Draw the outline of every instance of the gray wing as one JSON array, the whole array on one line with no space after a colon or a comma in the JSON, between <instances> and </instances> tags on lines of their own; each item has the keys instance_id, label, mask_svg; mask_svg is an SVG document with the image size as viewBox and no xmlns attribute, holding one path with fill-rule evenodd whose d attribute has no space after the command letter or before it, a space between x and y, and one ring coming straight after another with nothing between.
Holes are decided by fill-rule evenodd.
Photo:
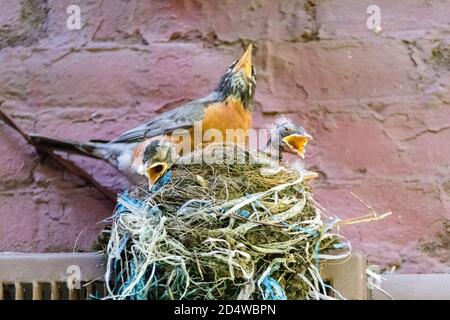
<instances>
[{"instance_id":1,"label":"gray wing","mask_svg":"<svg viewBox=\"0 0 450 320\"><path fill-rule=\"evenodd\" d=\"M204 117L204 110L207 105L218 100L217 94L213 92L213 93L201 99L193 101L187 104L168 111L154 118L148 122L124 133L112 141L114 143L129 143L141 141L153 137L169 133L180 128L188 128L192 126L195 121L201 121Z\"/></svg>"}]
</instances>

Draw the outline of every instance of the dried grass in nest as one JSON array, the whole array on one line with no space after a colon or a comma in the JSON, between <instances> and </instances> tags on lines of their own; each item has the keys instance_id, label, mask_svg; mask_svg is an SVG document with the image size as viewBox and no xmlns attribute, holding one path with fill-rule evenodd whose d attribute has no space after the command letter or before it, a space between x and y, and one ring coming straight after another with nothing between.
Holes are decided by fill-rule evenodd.
<instances>
[{"instance_id":1,"label":"dried grass in nest","mask_svg":"<svg viewBox=\"0 0 450 320\"><path fill-rule=\"evenodd\" d=\"M275 162L259 152L248 152L234 145L216 145L194 152L193 157L202 157L208 164L187 164L184 157L171 171L171 179L151 193L141 186L132 192L132 197L123 194L119 199L119 205L113 217L106 252L108 259L107 278L109 298L118 299L314 299L330 298L327 294L332 290L322 279L318 270L324 261L331 259L340 259L350 254L350 244L331 230L337 219L330 219L324 222L324 216L312 199L311 189L305 180L306 171ZM230 160L219 164L222 154L233 155ZM346 250L342 254L332 255L330 251L337 248Z\"/></svg>"}]
</instances>

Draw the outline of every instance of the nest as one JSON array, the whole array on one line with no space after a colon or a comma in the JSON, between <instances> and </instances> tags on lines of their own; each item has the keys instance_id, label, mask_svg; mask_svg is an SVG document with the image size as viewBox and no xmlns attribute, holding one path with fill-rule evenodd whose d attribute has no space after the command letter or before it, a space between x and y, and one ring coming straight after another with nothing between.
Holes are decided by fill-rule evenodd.
<instances>
[{"instance_id":1,"label":"nest","mask_svg":"<svg viewBox=\"0 0 450 320\"><path fill-rule=\"evenodd\" d=\"M292 167L274 160L260 152L245 150L235 145L221 145L215 144L181 159L151 192L142 186L120 196L108 235L108 242L104 249L108 258L106 278L108 298L113 299L322 299L337 296L332 287L324 282L319 271L324 262L331 259L342 259L350 254L350 244L331 230L339 219L325 216L313 199L312 191L307 182L310 173L300 168Z\"/></svg>"}]
</instances>

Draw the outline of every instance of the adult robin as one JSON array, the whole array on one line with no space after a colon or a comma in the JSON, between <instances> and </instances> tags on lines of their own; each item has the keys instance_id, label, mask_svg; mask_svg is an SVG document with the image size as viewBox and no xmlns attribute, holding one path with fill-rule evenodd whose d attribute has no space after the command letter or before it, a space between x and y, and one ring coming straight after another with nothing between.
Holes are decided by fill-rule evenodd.
<instances>
[{"instance_id":1,"label":"adult robin","mask_svg":"<svg viewBox=\"0 0 450 320\"><path fill-rule=\"evenodd\" d=\"M245 136L252 124L252 104L256 86L255 72L252 63L252 46L251 43L241 58L230 65L214 90L206 96L183 105L161 114L148 122L126 132L111 141L92 140L85 143L67 140L56 139L33 134L29 137L35 142L49 148L105 160L112 165L117 168L134 182L137 174L142 174L145 150L156 139L175 143L179 154L189 152L205 142L203 136L209 130L214 130L221 135L215 135L215 142L225 140L228 133L235 131L243 132ZM189 147L185 148L187 139Z\"/></svg>"},{"instance_id":2,"label":"adult robin","mask_svg":"<svg viewBox=\"0 0 450 320\"><path fill-rule=\"evenodd\" d=\"M139 126L124 133L112 141L112 143L129 143L142 141L152 137L163 135L172 136L176 129L185 129L189 132L191 144L193 148L204 142L212 142L203 140L204 133L209 130L217 130L223 137L215 141L221 140L225 141L227 134L233 130L246 133L252 126L252 116L253 102L256 86L255 72L252 63L252 45L250 44L242 57L231 64L213 91L207 96L166 112ZM200 130L201 137L192 137L198 133L193 130L196 124Z\"/></svg>"}]
</instances>

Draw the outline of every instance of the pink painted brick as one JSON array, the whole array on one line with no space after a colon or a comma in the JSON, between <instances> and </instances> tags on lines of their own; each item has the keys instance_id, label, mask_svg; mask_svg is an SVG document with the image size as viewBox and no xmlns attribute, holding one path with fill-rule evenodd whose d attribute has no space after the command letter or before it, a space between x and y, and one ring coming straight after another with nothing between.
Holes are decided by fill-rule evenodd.
<instances>
[{"instance_id":1,"label":"pink painted brick","mask_svg":"<svg viewBox=\"0 0 450 320\"><path fill-rule=\"evenodd\" d=\"M378 36L366 28L366 8L372 1L315 1L315 7L308 1L267 1L242 3L235 0L217 2L181 1L113 1L49 0L46 30L37 37L0 50L0 100L7 100L3 107L25 130L68 139L83 140L94 138L109 139L157 114L210 92L225 69L240 54L248 41L254 41L256 47L254 59L258 79L254 126L265 127L281 114L288 114L316 138L308 145L306 166L319 171L320 177L314 183L318 200L330 211L346 219L366 213L366 208L350 195L352 191L380 211L392 210L395 214L383 221L344 227L342 231L352 242L354 248L364 251L371 261L386 267L401 266L400 272L448 272L448 255L439 250L434 253L422 251L420 244L425 242L438 243L442 226L450 211L449 155L450 79L445 63L437 64L432 59L433 50L440 42L444 48L449 47L447 1L377 1L381 8L383 32ZM101 227L98 222L112 213L112 207L100 194L75 177L46 162L42 164L33 157L33 149L11 130L0 123L0 250L29 251L71 251L77 238L77 249L89 250ZM128 183L104 162L71 156L81 166L96 177L101 183L116 191L126 188ZM8 0L0 3L0 25L17 25L20 20L20 2ZM72 4L80 4L83 30L68 30L66 8Z\"/></svg>"},{"instance_id":2,"label":"pink painted brick","mask_svg":"<svg viewBox=\"0 0 450 320\"><path fill-rule=\"evenodd\" d=\"M234 42L243 39L257 40L266 39L277 39L281 41L300 39L303 33L311 31L312 19L305 9L305 1L277 2L265 0L258 3L244 2L233 0L214 2L199 2L191 0L177 1L107 1L100 3L87 3L83 1L51 0L49 4L50 37L62 45L79 44L87 41L142 45L150 44L172 40L183 42L195 42L204 41L211 45L224 42ZM77 4L81 7L83 29L78 31L71 31L64 26L67 18L66 7L72 4ZM283 21L283 23L272 23L272 21Z\"/></svg>"},{"instance_id":3,"label":"pink painted brick","mask_svg":"<svg viewBox=\"0 0 450 320\"><path fill-rule=\"evenodd\" d=\"M20 3L19 1L11 0L5 0L0 3L0 26L8 26L12 25L18 21L20 16Z\"/></svg>"},{"instance_id":4,"label":"pink painted brick","mask_svg":"<svg viewBox=\"0 0 450 320\"><path fill-rule=\"evenodd\" d=\"M362 0L355 2L351 0L333 0L318 3L317 18L320 24L320 36L324 38L343 39L363 39L367 38L375 40L380 40L386 37L397 37L395 38L414 40L423 37L429 36L431 30L440 30L448 27L448 14L449 4L445 1L431 1L411 0L406 4L401 1L380 0L375 2L371 0ZM380 7L382 32L379 36L367 28L366 23L369 16L366 11L370 5L376 5Z\"/></svg>"},{"instance_id":5,"label":"pink painted brick","mask_svg":"<svg viewBox=\"0 0 450 320\"><path fill-rule=\"evenodd\" d=\"M409 57L407 47L397 42L387 40L383 42L367 42L363 43L347 42L318 42L303 44L274 43L264 52L267 56L270 72L263 74L263 80L258 83L257 99L262 103L264 112L283 112L308 110L316 103L324 104L338 100L340 105L348 103L355 104L361 99L374 100L386 97L394 97L413 96L419 94L415 82L408 79L408 73L415 68Z\"/></svg>"},{"instance_id":6,"label":"pink painted brick","mask_svg":"<svg viewBox=\"0 0 450 320\"><path fill-rule=\"evenodd\" d=\"M391 210L393 214L381 221L364 223L355 225L342 226L341 233L352 240L353 247L366 253L372 263L378 263L382 265L400 265L400 272L411 272L419 270L427 270L427 272L444 272L443 264L438 264L429 269L432 258L422 259L419 266L415 264L420 262L409 261L409 257L415 257L419 255L426 256L425 252L420 250L419 244L426 240L433 239L442 228L442 224L448 216L445 208L440 200L439 189L433 183L423 183L419 185L412 183L406 183L402 181L385 181L371 184L357 184L349 182L340 183L336 182L319 186L316 190L316 197L325 208L329 210L328 214L334 214L346 219L368 214L369 210L362 205L358 200L351 195L351 191L374 208L380 215Z\"/></svg>"},{"instance_id":7,"label":"pink painted brick","mask_svg":"<svg viewBox=\"0 0 450 320\"><path fill-rule=\"evenodd\" d=\"M361 179L367 181L366 179L393 178L405 178L423 173L423 169L417 172L415 164L405 155L401 151L400 146L386 135L380 122L372 118L362 118L352 114L343 113L339 115L332 115L326 114L311 123L315 127L314 134L316 138L311 144L310 163L318 167L331 179Z\"/></svg>"},{"instance_id":8,"label":"pink painted brick","mask_svg":"<svg viewBox=\"0 0 450 320\"><path fill-rule=\"evenodd\" d=\"M0 189L3 189L15 184L27 184L31 182L33 170L37 164L33 159L34 148L30 146L14 131L1 122L0 123Z\"/></svg>"},{"instance_id":9,"label":"pink painted brick","mask_svg":"<svg viewBox=\"0 0 450 320\"><path fill-rule=\"evenodd\" d=\"M92 52L87 49L80 52L69 53L65 58L60 58L69 52L65 50L51 50L32 54L27 49L19 48L0 56L0 61L8 66L2 76L0 94L14 98L26 98L29 103L36 106L69 106L97 108L102 107L114 108L136 106L142 102L149 112L204 95L214 88L223 72L238 55L202 48L196 45L167 44L155 46L149 51L136 51L125 48L117 50ZM31 57L22 62L19 57L27 55ZM10 93L14 90L15 94Z\"/></svg>"},{"instance_id":10,"label":"pink painted brick","mask_svg":"<svg viewBox=\"0 0 450 320\"><path fill-rule=\"evenodd\" d=\"M93 242L97 239L103 226L100 222L109 216L113 208L109 200L103 200L89 188L77 189L61 189L61 184L51 184L48 189L17 189L0 193L2 204L0 211L0 236L2 237L1 250L8 251L41 252L46 251L72 251L78 236L77 250L91 250Z\"/></svg>"}]
</instances>

